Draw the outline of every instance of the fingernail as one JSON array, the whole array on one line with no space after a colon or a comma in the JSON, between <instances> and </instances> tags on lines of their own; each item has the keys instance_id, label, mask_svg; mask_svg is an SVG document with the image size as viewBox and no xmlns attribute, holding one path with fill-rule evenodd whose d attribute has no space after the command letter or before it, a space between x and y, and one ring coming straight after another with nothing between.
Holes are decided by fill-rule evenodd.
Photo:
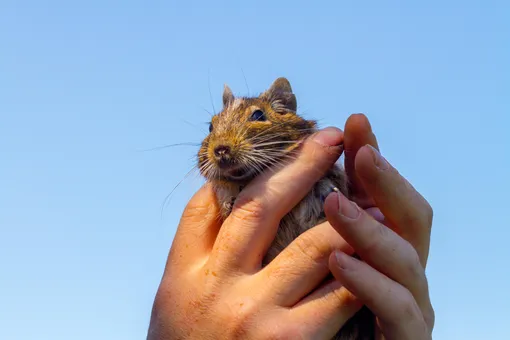
<instances>
[{"instance_id":1,"label":"fingernail","mask_svg":"<svg viewBox=\"0 0 510 340\"><path fill-rule=\"evenodd\" d=\"M357 219L360 215L360 211L357 205L349 200L343 195L339 193L338 192L339 202L339 214L347 218L352 220Z\"/></svg>"},{"instance_id":2,"label":"fingernail","mask_svg":"<svg viewBox=\"0 0 510 340\"><path fill-rule=\"evenodd\" d=\"M386 170L389 168L389 164L386 160L380 153L380 152L371 145L368 145L371 151L372 151L372 155L374 163L378 169L382 170Z\"/></svg>"},{"instance_id":3,"label":"fingernail","mask_svg":"<svg viewBox=\"0 0 510 340\"><path fill-rule=\"evenodd\" d=\"M324 203L326 198L333 192L337 192L338 194L339 190L337 187L331 187L327 193L322 195L321 194L321 199L322 203Z\"/></svg>"},{"instance_id":4,"label":"fingernail","mask_svg":"<svg viewBox=\"0 0 510 340\"><path fill-rule=\"evenodd\" d=\"M338 129L330 127L317 132L313 138L314 141L320 144L328 146L337 146L341 145L343 141L341 132Z\"/></svg>"},{"instance_id":5,"label":"fingernail","mask_svg":"<svg viewBox=\"0 0 510 340\"><path fill-rule=\"evenodd\" d=\"M340 251L335 251L335 258L337 266L342 269L348 269L350 266L349 267L350 261L350 259L348 255Z\"/></svg>"}]
</instances>

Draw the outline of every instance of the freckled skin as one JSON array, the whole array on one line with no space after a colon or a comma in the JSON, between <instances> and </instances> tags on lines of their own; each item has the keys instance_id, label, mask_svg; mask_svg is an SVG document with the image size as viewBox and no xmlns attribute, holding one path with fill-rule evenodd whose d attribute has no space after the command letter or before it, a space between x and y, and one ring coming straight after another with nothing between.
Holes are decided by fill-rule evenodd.
<instances>
[{"instance_id":1,"label":"freckled skin","mask_svg":"<svg viewBox=\"0 0 510 340\"><path fill-rule=\"evenodd\" d=\"M242 189L256 176L266 168L280 166L293 159L302 140L317 131L316 122L304 119L296 113L297 103L289 82L284 78L278 78L269 89L257 97L234 98L230 89L225 85L222 111L212 118L209 135L203 140L198 155L198 164L201 174L214 186L222 218L226 218L230 213L235 199ZM347 181L344 171L339 165L334 165L301 202L281 220L277 234L267 253L263 257L262 265L266 265L297 237L305 231L325 221L323 209L323 200L335 187L347 196ZM374 340L374 317L365 306L345 325L333 339L342 340Z\"/></svg>"}]
</instances>

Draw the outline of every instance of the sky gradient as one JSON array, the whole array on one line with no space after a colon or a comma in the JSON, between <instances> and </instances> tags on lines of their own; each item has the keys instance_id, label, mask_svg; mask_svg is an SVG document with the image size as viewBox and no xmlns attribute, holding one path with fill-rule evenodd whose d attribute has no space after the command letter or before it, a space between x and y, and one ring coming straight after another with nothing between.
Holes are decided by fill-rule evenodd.
<instances>
[{"instance_id":1,"label":"sky gradient","mask_svg":"<svg viewBox=\"0 0 510 340\"><path fill-rule=\"evenodd\" d=\"M192 167L198 147L188 146L151 151L142 150L174 143L200 143L212 111L220 109L223 84L227 82L236 95L258 94L279 76L288 77L297 96L299 112L326 125L342 126L350 113L363 112L369 117L384 155L429 200L435 211L428 275L436 319L434 339L501 339L507 336L510 305L508 260L510 256L508 218L504 216L510 187L510 101L510 6L508 1L375 1L345 2L263 1L244 3L229 1L4 1L0 2L0 228L0 339L19 340L145 339L153 299L182 209L202 181L194 174L180 184L161 211L166 197Z\"/></svg>"}]
</instances>

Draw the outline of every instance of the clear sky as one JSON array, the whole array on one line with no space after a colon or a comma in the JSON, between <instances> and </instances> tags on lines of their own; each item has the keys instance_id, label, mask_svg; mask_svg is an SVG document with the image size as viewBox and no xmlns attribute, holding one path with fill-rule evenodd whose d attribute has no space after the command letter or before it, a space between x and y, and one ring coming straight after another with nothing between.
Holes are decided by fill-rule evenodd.
<instances>
[{"instance_id":1,"label":"clear sky","mask_svg":"<svg viewBox=\"0 0 510 340\"><path fill-rule=\"evenodd\" d=\"M434 206L435 216L428 274L437 318L434 339L501 339L507 336L510 307L508 198L510 166L510 6L508 1L325 1L314 4L310 1L65 1L3 0L0 9L0 339L19 340L145 339L152 302L181 212L187 200L202 183L197 175L182 182L160 214L165 198L189 170L198 147L188 146L145 152L139 150L175 143L200 142L214 107L220 109L223 83L228 83L236 94L258 94L279 76L288 77L296 93L300 112L327 125L342 127L349 113L364 112L370 118L384 154Z\"/></svg>"}]
</instances>

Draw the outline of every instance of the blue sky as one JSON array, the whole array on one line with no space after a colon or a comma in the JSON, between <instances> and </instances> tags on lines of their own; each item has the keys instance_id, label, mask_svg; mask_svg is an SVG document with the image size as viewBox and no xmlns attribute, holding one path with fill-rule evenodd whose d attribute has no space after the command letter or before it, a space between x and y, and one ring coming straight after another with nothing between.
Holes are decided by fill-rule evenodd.
<instances>
[{"instance_id":1,"label":"blue sky","mask_svg":"<svg viewBox=\"0 0 510 340\"><path fill-rule=\"evenodd\" d=\"M188 1L1 1L0 5L0 215L0 339L75 339L144 339L152 302L184 203L202 183L198 176L188 178L176 190L161 215L163 200L194 164L191 160L198 148L190 146L145 152L139 150L175 143L200 142L213 106L220 108L223 83L228 83L236 94L258 94L278 76L287 76L296 92L300 112L327 125L342 126L349 113L364 112L370 118L384 154L434 206L435 214L428 274L437 318L434 339L498 339L506 336L510 302L508 261L510 257L508 212L510 124L510 43L510 5L504 1L366 1L280 2Z\"/></svg>"}]
</instances>

